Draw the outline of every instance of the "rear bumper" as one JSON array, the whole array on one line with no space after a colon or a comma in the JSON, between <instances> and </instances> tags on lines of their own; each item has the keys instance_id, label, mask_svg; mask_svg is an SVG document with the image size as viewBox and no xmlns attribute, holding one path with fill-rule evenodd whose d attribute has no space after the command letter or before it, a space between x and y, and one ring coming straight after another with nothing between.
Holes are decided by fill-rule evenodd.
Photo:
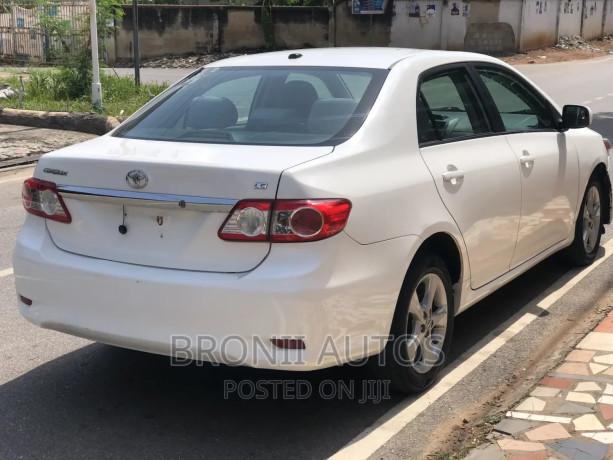
<instances>
[{"instance_id":1,"label":"rear bumper","mask_svg":"<svg viewBox=\"0 0 613 460\"><path fill-rule=\"evenodd\" d=\"M400 288L411 258L419 243L419 237L410 236L370 245L360 245L343 233L319 242L274 245L267 259L251 272L239 274L208 273L155 268L101 260L65 252L54 245L46 229L43 219L28 215L13 254L17 293L32 300L32 305L19 304L20 312L26 319L39 326L127 348L185 358L269 368L308 370L339 364L379 352L385 343ZM269 341L274 337L301 337L307 346L302 350L285 350L274 347Z\"/></svg>"}]
</instances>

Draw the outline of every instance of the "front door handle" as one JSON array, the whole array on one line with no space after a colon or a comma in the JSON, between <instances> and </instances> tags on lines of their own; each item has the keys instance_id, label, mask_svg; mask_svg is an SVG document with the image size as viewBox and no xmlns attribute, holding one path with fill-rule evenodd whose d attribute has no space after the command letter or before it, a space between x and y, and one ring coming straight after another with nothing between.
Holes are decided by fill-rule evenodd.
<instances>
[{"instance_id":1,"label":"front door handle","mask_svg":"<svg viewBox=\"0 0 613 460\"><path fill-rule=\"evenodd\" d=\"M463 179L465 174L465 172L461 170L454 170L450 171L447 171L442 174L442 177L444 181L449 182L455 185L459 179Z\"/></svg>"}]
</instances>

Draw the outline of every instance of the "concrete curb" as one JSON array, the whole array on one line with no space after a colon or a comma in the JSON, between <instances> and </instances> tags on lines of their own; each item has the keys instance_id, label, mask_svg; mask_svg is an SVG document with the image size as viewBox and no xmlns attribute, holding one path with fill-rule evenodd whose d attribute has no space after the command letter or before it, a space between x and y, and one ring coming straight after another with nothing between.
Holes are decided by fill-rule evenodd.
<instances>
[{"instance_id":1,"label":"concrete curb","mask_svg":"<svg viewBox=\"0 0 613 460\"><path fill-rule=\"evenodd\" d=\"M117 118L103 115L88 113L62 112L52 112L12 109L9 108L0 108L0 123L52 129L75 131L99 135L104 134L119 126L120 122Z\"/></svg>"}]
</instances>

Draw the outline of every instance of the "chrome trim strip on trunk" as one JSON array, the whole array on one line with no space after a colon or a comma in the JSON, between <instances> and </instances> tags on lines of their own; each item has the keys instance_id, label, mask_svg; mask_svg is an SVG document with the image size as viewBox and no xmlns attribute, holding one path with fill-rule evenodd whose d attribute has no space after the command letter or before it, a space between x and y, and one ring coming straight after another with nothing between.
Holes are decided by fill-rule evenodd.
<instances>
[{"instance_id":1,"label":"chrome trim strip on trunk","mask_svg":"<svg viewBox=\"0 0 613 460\"><path fill-rule=\"evenodd\" d=\"M179 195L150 193L86 187L58 185L57 189L63 198L85 201L116 204L120 205L129 206L150 207L162 209L183 209L193 211L210 212L229 213L238 200Z\"/></svg>"}]
</instances>

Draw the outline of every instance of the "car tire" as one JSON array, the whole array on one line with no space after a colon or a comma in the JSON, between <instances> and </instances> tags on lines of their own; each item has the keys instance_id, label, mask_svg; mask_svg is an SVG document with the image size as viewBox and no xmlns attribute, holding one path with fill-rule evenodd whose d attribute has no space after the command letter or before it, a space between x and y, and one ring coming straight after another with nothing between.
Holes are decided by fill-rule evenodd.
<instances>
[{"instance_id":1,"label":"car tire","mask_svg":"<svg viewBox=\"0 0 613 460\"><path fill-rule=\"evenodd\" d=\"M602 221L602 215L601 211L603 198L605 197L602 182L598 177L592 177L588 183L582 201L579 213L576 220L575 230L575 234L573 242L566 252L568 258L574 265L583 266L591 264L594 260L599 249L603 226Z\"/></svg>"},{"instance_id":2,"label":"car tire","mask_svg":"<svg viewBox=\"0 0 613 460\"><path fill-rule=\"evenodd\" d=\"M441 258L435 255L428 255L414 261L404 281L397 304L391 328L390 339L382 353L374 357L373 362L379 378L389 380L390 387L398 391L411 393L420 392L432 385L444 365L450 347L454 321L454 308L451 279L447 267Z\"/></svg>"}]
</instances>

